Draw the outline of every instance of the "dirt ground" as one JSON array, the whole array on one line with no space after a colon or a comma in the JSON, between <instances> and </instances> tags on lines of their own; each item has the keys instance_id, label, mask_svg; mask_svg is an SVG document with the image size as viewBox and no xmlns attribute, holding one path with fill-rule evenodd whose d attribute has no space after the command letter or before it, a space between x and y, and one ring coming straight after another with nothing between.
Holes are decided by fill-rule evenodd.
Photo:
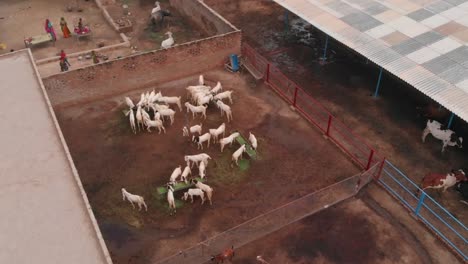
<instances>
[{"instance_id":1,"label":"dirt ground","mask_svg":"<svg viewBox=\"0 0 468 264\"><path fill-rule=\"evenodd\" d=\"M106 8L115 21L123 17L122 5L125 4L129 5L130 16L125 16L130 19L133 25L133 31L126 33L130 40L133 47L137 47L137 51L143 51L159 49L162 41L167 38L166 32L168 31L172 32L176 44L179 44L191 41L208 37L200 31L196 29L189 23L188 18L181 15L175 8L170 5L168 0L160 0L162 10L167 10L171 13L171 17L166 17L162 28L155 31L151 30L151 26L149 24L149 16L154 6L155 1L149 0L116 0L116 3L112 5L107 5Z\"/></svg>"},{"instance_id":2,"label":"dirt ground","mask_svg":"<svg viewBox=\"0 0 468 264\"><path fill-rule=\"evenodd\" d=\"M127 119L123 114L123 94L104 101L97 101L84 105L56 110L61 127L100 226L115 263L147 263L175 253L262 213L355 174L358 170L336 147L331 144L262 84L258 84L248 75L233 75L221 70L206 73L205 78L212 86L218 79L226 90L234 89L233 122L227 124L227 131L240 130L244 136L250 131L257 135L259 143L259 160L250 163L250 168L244 172L230 166L230 159L236 145L221 154L217 144L205 150L213 159L207 167L208 184L215 189L213 206L200 206L199 201L192 205L182 205L174 218L169 216L165 198L155 199L155 188L166 183L173 169L179 165L183 165L183 155L201 152L182 135L182 127L186 121L185 115L177 111L174 126L166 125L167 134L147 133L132 134ZM161 85L156 88L169 96L185 96L185 87L196 82L197 76ZM147 213L132 210L130 204L122 201L120 190L123 186L132 193L143 195L149 207ZM212 104L208 110L206 121L188 119L190 125L203 122L203 129L218 127L223 121ZM138 93L132 93L131 97L136 100ZM176 193L176 198L181 197L182 193Z\"/></svg>"},{"instance_id":3,"label":"dirt ground","mask_svg":"<svg viewBox=\"0 0 468 264\"><path fill-rule=\"evenodd\" d=\"M394 224L377 211L370 207L361 199L353 198L288 226L278 231L238 249L232 263L245 264L257 264L256 257L260 255L267 263L280 263L284 264L295 263L301 264L312 263L326 264L331 263L431 263L427 253L415 239L407 235L409 232ZM441 263L449 263L441 259Z\"/></svg>"},{"instance_id":4,"label":"dirt ground","mask_svg":"<svg viewBox=\"0 0 468 264\"><path fill-rule=\"evenodd\" d=\"M57 56L62 48L67 54L97 48L97 43L103 42L106 46L122 42L120 36L111 27L104 18L100 10L93 1L85 1L81 0L77 1L51 0L44 1L30 0L2 0L0 3L0 32L2 32L0 41L7 45L7 50L0 50L0 54L8 52L12 49L18 50L24 48L24 38L36 35L45 34L44 26L46 17L50 19L53 25L57 38L56 42L47 43L32 48L33 55L36 60ZM74 26L77 25L80 17L83 19L85 25L89 25L93 31L92 38L78 40L73 37L64 39L59 23L61 17L64 17L68 24L68 28L72 31ZM72 12L67 12L66 7L71 4L74 9ZM77 12L76 3L84 10L81 12Z\"/></svg>"},{"instance_id":5,"label":"dirt ground","mask_svg":"<svg viewBox=\"0 0 468 264\"><path fill-rule=\"evenodd\" d=\"M440 152L442 143L429 136L424 145L421 141L421 136L426 120L417 116L416 107L431 101L415 89L404 84L393 77L384 74L378 99L370 96L374 91L378 75L378 67L366 63L365 59L357 57L331 40L328 56L335 56L331 63L321 64L319 58L323 53L324 35L310 28L313 40L309 45L299 44L297 37L291 37L287 32L283 17L284 9L270 1L252 1L205 0L205 2L235 25L243 30L243 38L273 62L291 79L300 85L321 102L335 115L362 137L382 155L386 157L417 183L429 172L447 173L451 170L466 167L467 152L463 149L449 148L442 156ZM454 215L464 223L468 223L468 209L458 201L462 198L455 190L449 190L440 197L436 192L428 191L431 195ZM462 120L455 119L454 130L468 138L468 128ZM289 19L292 24L296 17L289 13Z\"/></svg>"}]
</instances>

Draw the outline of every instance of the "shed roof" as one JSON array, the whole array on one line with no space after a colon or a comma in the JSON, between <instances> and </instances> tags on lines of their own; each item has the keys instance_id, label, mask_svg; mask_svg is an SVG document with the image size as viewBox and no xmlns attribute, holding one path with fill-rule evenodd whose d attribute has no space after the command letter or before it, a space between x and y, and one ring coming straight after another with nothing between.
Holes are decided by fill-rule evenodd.
<instances>
[{"instance_id":1,"label":"shed roof","mask_svg":"<svg viewBox=\"0 0 468 264\"><path fill-rule=\"evenodd\" d=\"M349 47L414 87L468 122L468 2L463 0L288 0L273 0L343 44Z\"/></svg>"}]
</instances>

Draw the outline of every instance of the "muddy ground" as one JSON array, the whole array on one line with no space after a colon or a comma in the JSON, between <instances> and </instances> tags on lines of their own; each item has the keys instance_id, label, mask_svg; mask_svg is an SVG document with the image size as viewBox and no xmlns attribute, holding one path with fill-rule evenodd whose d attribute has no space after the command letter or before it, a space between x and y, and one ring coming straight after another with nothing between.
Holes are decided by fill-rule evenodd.
<instances>
[{"instance_id":1,"label":"muddy ground","mask_svg":"<svg viewBox=\"0 0 468 264\"><path fill-rule=\"evenodd\" d=\"M205 0L209 5L242 30L244 39L269 60L275 64L291 79L305 89L322 103L357 134L366 139L370 146L375 147L379 154L386 157L417 183L429 172L448 173L451 169L466 168L468 155L465 149L448 148L445 154L441 154L442 143L429 136L424 145L421 141L421 136L426 120L419 116L415 108L431 101L426 96L393 77L384 74L378 98L372 97L378 77L379 70L375 65L367 64L365 59L358 56L332 40L330 41L327 56L333 58L323 65L320 59L323 55L324 40L325 36L312 27L304 27L311 33L310 42L304 42L303 36L291 33L298 19L289 13L289 26L285 24L283 19L284 9L270 1L253 1ZM468 212L465 205L460 203L460 194L452 189L440 196L430 189L430 194L453 214L464 223L468 222ZM468 138L468 128L462 120L455 118L453 129ZM448 116L439 121L447 123Z\"/></svg>"},{"instance_id":2,"label":"muddy ground","mask_svg":"<svg viewBox=\"0 0 468 264\"><path fill-rule=\"evenodd\" d=\"M234 75L219 70L206 73L204 78L211 84L219 80L226 90L234 89L233 122L227 124L227 131L240 130L244 136L250 131L257 135L259 143L259 160L250 163L250 168L244 172L230 166L230 159L236 145L221 154L217 144L203 151L214 157L207 167L208 184L215 189L213 206L201 206L198 200L192 205L184 204L177 212L177 216L170 217L165 199L155 198L155 188L166 183L173 169L179 165L183 165L183 155L201 152L182 135L182 126L186 124L186 116L177 111L174 126L166 125L167 134L141 132L135 135L131 133L127 119L123 114L123 95L74 107L55 109L63 132L109 249L115 263L148 263L182 250L260 214L352 175L359 170L339 151L262 84L258 84L248 75ZM165 95L186 97L184 87L197 81L197 75L156 87ZM123 202L120 191L123 186L132 193L144 196L149 207L147 212L139 212L132 209L129 203ZM204 129L217 127L224 121L215 107L210 105L207 121L188 118L189 125L202 122ZM136 101L139 93L129 94ZM183 193L176 193L178 199Z\"/></svg>"},{"instance_id":3,"label":"muddy ground","mask_svg":"<svg viewBox=\"0 0 468 264\"><path fill-rule=\"evenodd\" d=\"M319 263L323 264L334 263L431 263L424 248L412 237L407 235L409 231L402 229L400 225L395 225L385 216L367 205L365 201L358 198L353 198L334 206L286 227L238 249L232 263L245 264L257 264L256 257L260 255L267 263L299 263L303 264L310 263Z\"/></svg>"}]
</instances>

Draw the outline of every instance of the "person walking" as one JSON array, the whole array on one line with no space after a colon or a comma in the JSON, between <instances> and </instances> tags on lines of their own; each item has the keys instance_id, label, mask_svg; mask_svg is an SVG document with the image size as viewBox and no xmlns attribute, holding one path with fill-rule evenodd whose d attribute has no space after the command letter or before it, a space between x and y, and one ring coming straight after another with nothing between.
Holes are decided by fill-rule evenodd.
<instances>
[{"instance_id":1,"label":"person walking","mask_svg":"<svg viewBox=\"0 0 468 264\"><path fill-rule=\"evenodd\" d=\"M65 52L63 51L65 50L61 50L60 56L60 60L63 60L64 63L67 64L67 68L70 67L71 67L71 65L68 60Z\"/></svg>"},{"instance_id":2,"label":"person walking","mask_svg":"<svg viewBox=\"0 0 468 264\"><path fill-rule=\"evenodd\" d=\"M93 51L95 50L91 51L91 54L94 65L95 64L99 63L99 59L95 51Z\"/></svg>"},{"instance_id":3,"label":"person walking","mask_svg":"<svg viewBox=\"0 0 468 264\"><path fill-rule=\"evenodd\" d=\"M61 72L68 71L68 66L64 59L60 59L59 63L61 70Z\"/></svg>"},{"instance_id":4,"label":"person walking","mask_svg":"<svg viewBox=\"0 0 468 264\"><path fill-rule=\"evenodd\" d=\"M49 19L46 19L45 24L45 31L51 35L53 41L55 42L57 40L55 32L52 24Z\"/></svg>"},{"instance_id":5,"label":"person walking","mask_svg":"<svg viewBox=\"0 0 468 264\"><path fill-rule=\"evenodd\" d=\"M64 18L65 17L61 17L60 24L62 32L63 32L64 38L69 38L71 35L71 33L67 25L67 23Z\"/></svg>"}]
</instances>

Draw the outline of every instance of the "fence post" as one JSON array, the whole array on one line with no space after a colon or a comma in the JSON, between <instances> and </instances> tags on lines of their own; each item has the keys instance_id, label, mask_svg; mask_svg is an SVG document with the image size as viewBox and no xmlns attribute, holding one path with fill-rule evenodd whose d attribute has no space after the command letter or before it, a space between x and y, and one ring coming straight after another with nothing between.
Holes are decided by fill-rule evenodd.
<instances>
[{"instance_id":1,"label":"fence post","mask_svg":"<svg viewBox=\"0 0 468 264\"><path fill-rule=\"evenodd\" d=\"M368 161L366 168L366 171L369 170L373 157L374 153L374 151L372 148L371 150Z\"/></svg>"},{"instance_id":2,"label":"fence post","mask_svg":"<svg viewBox=\"0 0 468 264\"><path fill-rule=\"evenodd\" d=\"M266 74L265 72L266 78L265 78L266 80L265 81L268 85L269 81L270 71L270 63L268 63L266 69Z\"/></svg>"},{"instance_id":3,"label":"fence post","mask_svg":"<svg viewBox=\"0 0 468 264\"><path fill-rule=\"evenodd\" d=\"M332 115L329 114L328 122L327 126L326 135L328 138L330 135L330 130L332 119Z\"/></svg>"},{"instance_id":4,"label":"fence post","mask_svg":"<svg viewBox=\"0 0 468 264\"><path fill-rule=\"evenodd\" d=\"M296 85L295 89L293 101L293 106L296 107L297 98L298 88Z\"/></svg>"},{"instance_id":5,"label":"fence post","mask_svg":"<svg viewBox=\"0 0 468 264\"><path fill-rule=\"evenodd\" d=\"M419 213L423 203L424 199L426 195L424 191L421 191L421 195L417 205L415 209L415 212L416 216L419 216Z\"/></svg>"},{"instance_id":6,"label":"fence post","mask_svg":"<svg viewBox=\"0 0 468 264\"><path fill-rule=\"evenodd\" d=\"M375 180L378 180L380 178L383 168L384 165L386 161L386 158L384 157L379 167L379 168L376 178L375 176Z\"/></svg>"}]
</instances>

